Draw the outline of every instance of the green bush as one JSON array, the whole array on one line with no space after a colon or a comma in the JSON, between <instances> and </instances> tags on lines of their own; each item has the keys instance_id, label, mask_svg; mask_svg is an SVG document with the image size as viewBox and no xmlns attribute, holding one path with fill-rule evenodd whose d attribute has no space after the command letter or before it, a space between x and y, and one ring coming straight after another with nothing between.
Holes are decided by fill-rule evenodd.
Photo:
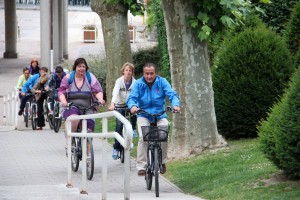
<instances>
[{"instance_id":1,"label":"green bush","mask_svg":"<svg viewBox=\"0 0 300 200\"><path fill-rule=\"evenodd\" d=\"M285 43L272 31L262 26L255 29L247 29L236 36L227 41L223 47L217 54L218 65L212 69L213 88L215 93L215 107L219 132L222 135L227 138L257 137L256 126L257 122L262 118L266 117L268 109L274 102L277 97L281 95L294 69L291 61L291 57Z\"/></svg>"},{"instance_id":2,"label":"green bush","mask_svg":"<svg viewBox=\"0 0 300 200\"><path fill-rule=\"evenodd\" d=\"M140 77L142 76L143 72L143 68L144 64L148 62L153 63L157 65L159 65L160 56L158 51L158 47L152 47L154 48L142 49L133 53L133 62L135 66L135 77L139 78ZM160 67L158 67L158 72L159 74Z\"/></svg>"},{"instance_id":3,"label":"green bush","mask_svg":"<svg viewBox=\"0 0 300 200\"><path fill-rule=\"evenodd\" d=\"M300 95L300 70L299 68L293 76L288 89L286 93L282 97L281 101L274 105L269 114L267 119L261 121L258 127L259 133L259 140L260 146L262 150L271 161L281 169L285 171L288 176L293 177L300 178L300 122Z\"/></svg>"},{"instance_id":4,"label":"green bush","mask_svg":"<svg viewBox=\"0 0 300 200\"><path fill-rule=\"evenodd\" d=\"M265 13L266 14L260 16L264 22L268 25L268 27L275 31L279 34L282 35L284 32L286 23L287 23L290 16L291 11L297 0L272 0L270 4L262 4L261 6Z\"/></svg>"},{"instance_id":5,"label":"green bush","mask_svg":"<svg viewBox=\"0 0 300 200\"><path fill-rule=\"evenodd\" d=\"M291 51L292 55L297 54L295 53L299 50L300 44L300 1L298 1L293 10L291 16L291 18L288 23L285 36L286 42L290 51Z\"/></svg>"}]
</instances>

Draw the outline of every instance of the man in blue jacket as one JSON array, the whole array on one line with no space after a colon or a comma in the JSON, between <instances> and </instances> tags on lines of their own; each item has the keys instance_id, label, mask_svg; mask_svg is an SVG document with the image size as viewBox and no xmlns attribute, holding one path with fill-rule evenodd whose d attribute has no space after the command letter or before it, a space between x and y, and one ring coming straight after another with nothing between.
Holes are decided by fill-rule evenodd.
<instances>
[{"instance_id":1,"label":"man in blue jacket","mask_svg":"<svg viewBox=\"0 0 300 200\"><path fill-rule=\"evenodd\" d=\"M179 98L176 93L172 88L170 84L166 79L156 75L156 66L152 63L146 63L143 68L143 77L137 80L134 85L130 94L127 100L127 105L130 109L132 113L136 113L138 108L142 108L149 113L154 114L162 112L165 108L165 100L167 96L171 104L173 109L178 112L180 111L180 103ZM151 117L143 114L139 114L137 120L139 135L139 140L137 150L137 162L136 166L138 171L138 176L145 176L145 166L147 162L147 151L148 143L143 141L141 126L148 126L155 120ZM167 156L167 142L162 142L162 162L163 166L162 173L166 173L166 164L165 164ZM164 114L158 117L158 125L168 125L167 115Z\"/></svg>"}]
</instances>

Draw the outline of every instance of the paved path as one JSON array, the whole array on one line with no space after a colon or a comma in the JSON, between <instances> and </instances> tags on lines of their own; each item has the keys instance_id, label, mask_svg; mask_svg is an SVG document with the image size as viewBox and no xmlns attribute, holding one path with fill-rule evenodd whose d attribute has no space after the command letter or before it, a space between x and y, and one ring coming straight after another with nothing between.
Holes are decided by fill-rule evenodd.
<instances>
[{"instance_id":1,"label":"paved path","mask_svg":"<svg viewBox=\"0 0 300 200\"><path fill-rule=\"evenodd\" d=\"M19 59L2 59L5 50L4 37L4 11L0 6L0 106L0 149L1 153L0 160L0 200L55 200L60 199L64 200L91 199L99 199L102 197L101 192L101 164L102 158L100 140L94 139L95 157L95 174L93 180L87 182L87 189L88 195L81 195L79 191L81 190L81 166L78 173L72 173L73 188L68 188L65 186L67 182L67 160L64 147L65 143L64 135L62 129L58 134L48 128L41 131L33 131L29 128L25 128L21 117L19 117L18 131L8 126L2 126L3 122L3 96L13 89L17 82L18 77L22 72L22 68L28 65L32 57L39 58L39 11L35 6L31 9L25 8L17 10L18 20L21 32L17 45L19 55ZM100 34L97 44L84 44L82 41L81 28L83 24L90 20L95 20L101 34L101 23L99 18L96 14L91 12L86 7L82 10L74 8L69 13L69 56L71 60L79 56L84 56L88 54L103 56L104 52L103 38ZM118 161L111 160L111 156L112 148L108 147L107 155L108 171L108 188L107 199L112 200L124 199L123 188L124 188L123 165ZM145 200L156 199L153 189L149 192L146 188L144 177L137 177L135 166L135 160L131 159L130 188L130 199L139 200ZM183 194L178 188L161 177L160 180L160 200L198 200L201 199ZM140 37L132 46L133 50L156 44L147 41L146 38ZM130 17L130 21L137 26L142 24L141 18L134 18Z\"/></svg>"}]
</instances>

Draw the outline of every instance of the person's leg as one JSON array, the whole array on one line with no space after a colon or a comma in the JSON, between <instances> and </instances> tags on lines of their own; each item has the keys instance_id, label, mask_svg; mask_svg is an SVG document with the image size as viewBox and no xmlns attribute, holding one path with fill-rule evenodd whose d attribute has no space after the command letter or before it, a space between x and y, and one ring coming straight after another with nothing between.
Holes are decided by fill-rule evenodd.
<instances>
[{"instance_id":1,"label":"person's leg","mask_svg":"<svg viewBox=\"0 0 300 200\"><path fill-rule=\"evenodd\" d=\"M37 122L37 126L41 128L45 126L45 120L44 116L43 103L46 97L46 94L42 94L40 98L37 102L37 118L38 116Z\"/></svg>"},{"instance_id":2,"label":"person's leg","mask_svg":"<svg viewBox=\"0 0 300 200\"><path fill-rule=\"evenodd\" d=\"M142 130L141 131L141 126L149 126L150 124L148 120L148 119L142 117L138 117L137 120L139 134L139 138L137 150L137 160L136 167L138 171L143 170L145 170L145 166L147 163L147 151L148 143L143 141Z\"/></svg>"},{"instance_id":3,"label":"person's leg","mask_svg":"<svg viewBox=\"0 0 300 200\"><path fill-rule=\"evenodd\" d=\"M21 100L20 109L18 114L21 115L23 113L27 100L29 100L32 96L33 95L29 95L27 96L23 96Z\"/></svg>"},{"instance_id":4,"label":"person's leg","mask_svg":"<svg viewBox=\"0 0 300 200\"><path fill-rule=\"evenodd\" d=\"M130 119L133 131L133 136L134 138L138 137L136 129L137 117L137 115L131 115L131 118Z\"/></svg>"},{"instance_id":5,"label":"person's leg","mask_svg":"<svg viewBox=\"0 0 300 200\"><path fill-rule=\"evenodd\" d=\"M119 133L123 138L123 131L122 133L123 129L123 123L119 120L116 118L116 125L115 132ZM113 146L114 146L114 149L119 150L120 150L120 144L115 138L115 142ZM116 110L123 116L125 115L125 111L123 110Z\"/></svg>"},{"instance_id":6,"label":"person's leg","mask_svg":"<svg viewBox=\"0 0 300 200\"><path fill-rule=\"evenodd\" d=\"M75 115L80 115L80 111L76 108L70 108L72 109L67 109L63 111L62 115L65 120L70 116ZM78 123L79 125L80 120L72 120L71 127L71 131L73 132L77 131ZM67 132L66 122L65 124L65 132L66 144L67 142L67 137L68 139L67 135L66 130Z\"/></svg>"}]
</instances>

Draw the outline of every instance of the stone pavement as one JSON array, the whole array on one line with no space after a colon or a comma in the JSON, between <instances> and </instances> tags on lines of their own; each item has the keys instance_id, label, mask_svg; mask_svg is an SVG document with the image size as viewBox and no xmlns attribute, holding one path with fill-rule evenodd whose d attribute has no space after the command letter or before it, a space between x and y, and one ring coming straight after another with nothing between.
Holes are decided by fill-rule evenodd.
<instances>
[{"instance_id":1,"label":"stone pavement","mask_svg":"<svg viewBox=\"0 0 300 200\"><path fill-rule=\"evenodd\" d=\"M46 127L43 131L34 131L30 128L25 128L20 116L19 121L18 130L14 130L14 128L9 126L2 126L3 122L3 96L10 92L16 84L18 77L22 72L22 68L28 65L32 57L39 58L39 10L35 7L18 9L17 14L19 19L20 35L17 45L19 55L19 59L3 59L4 48L4 11L0 6L0 99L0 149L2 156L0 156L0 200L53 200L60 199L64 200L89 199L102 199L101 190L102 183L101 174L102 149L99 140L94 139L95 159L95 172L93 180L87 182L87 189L88 195L84 195L80 194L81 186L81 165L78 172L72 172L72 178L73 188L66 188L67 178L67 160L64 147L65 141L63 130L57 133ZM86 44L82 42L81 27L85 22L90 20L95 21L101 33L101 23L99 17L87 8L78 8L74 7L69 12L69 56L71 60L79 56L84 56L88 54L103 56L104 52L103 38L99 34L99 39L96 44ZM112 200L124 199L123 188L124 190L123 165L118 161L112 160L111 155L112 150L110 146L106 154L108 166L108 184L107 199ZM138 200L143 199L145 200L156 199L153 188L151 191L147 191L144 177L137 177L135 166L135 160L131 158L130 189L130 199ZM199 200L200 198L183 194L179 189L161 176L160 179L160 200L178 199L185 200ZM136 43L131 44L133 49L154 45L156 43L150 42L141 36ZM130 18L131 22L137 25L142 25L141 18Z\"/></svg>"}]
</instances>

